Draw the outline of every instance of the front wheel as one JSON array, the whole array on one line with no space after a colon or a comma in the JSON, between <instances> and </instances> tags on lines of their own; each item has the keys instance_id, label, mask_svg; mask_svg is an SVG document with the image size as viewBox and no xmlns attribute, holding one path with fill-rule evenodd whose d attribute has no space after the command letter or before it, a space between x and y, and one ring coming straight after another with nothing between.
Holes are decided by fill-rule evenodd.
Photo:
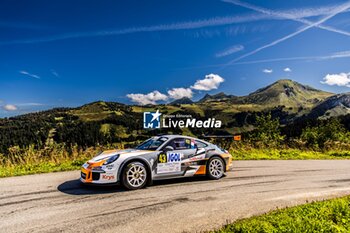
<instances>
[{"instance_id":1,"label":"front wheel","mask_svg":"<svg viewBox=\"0 0 350 233\"><path fill-rule=\"evenodd\" d=\"M208 178L211 179L216 180L222 178L224 174L224 163L222 159L218 157L213 157L211 158L210 158L207 165L207 169L206 173Z\"/></svg>"},{"instance_id":2,"label":"front wheel","mask_svg":"<svg viewBox=\"0 0 350 233\"><path fill-rule=\"evenodd\" d=\"M126 165L125 169L123 171L122 179L122 183L124 187L130 190L134 190L143 188L146 185L148 177L147 176L147 171L145 165L139 162L130 162L130 163Z\"/></svg>"}]
</instances>

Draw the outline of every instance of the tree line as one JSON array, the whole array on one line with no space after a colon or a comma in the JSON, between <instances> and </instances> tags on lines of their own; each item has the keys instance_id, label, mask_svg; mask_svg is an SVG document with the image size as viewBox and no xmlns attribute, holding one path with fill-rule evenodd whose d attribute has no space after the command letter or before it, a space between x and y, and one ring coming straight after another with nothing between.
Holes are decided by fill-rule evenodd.
<instances>
[{"instance_id":1,"label":"tree line","mask_svg":"<svg viewBox=\"0 0 350 233\"><path fill-rule=\"evenodd\" d=\"M110 144L122 142L129 146L135 145L135 142L144 140L154 135L171 133L172 134L182 134L182 129L171 129L143 130L142 113L129 111L128 114L120 115L113 114L99 121L83 121L77 116L69 113L69 109L59 108L39 113L33 113L7 119L0 119L0 154L7 154L9 149L14 146L18 146L23 149L33 145L36 149L44 148L51 141L64 144L67 148L75 146L86 148L94 146ZM287 125L282 125L278 117L274 116L274 112L256 113L245 120L254 125L254 130L242 134L244 141L255 146L263 146L267 147L284 145L285 146L294 147L302 145L306 148L315 149L323 149L331 142L346 143L350 143L350 115L338 118L332 118L324 120L307 119L303 120L299 120ZM203 134L212 135L217 135L230 134L224 129L206 129L205 133L200 129L189 129L190 133L200 138ZM121 137L118 126L122 126L126 131L126 136ZM102 131L101 128L105 124L109 125L108 131ZM206 112L206 117L217 114L214 112ZM226 128L232 127L228 124L222 126ZM193 113L196 118L204 118L197 115ZM236 117L243 118L241 113Z\"/></svg>"}]
</instances>

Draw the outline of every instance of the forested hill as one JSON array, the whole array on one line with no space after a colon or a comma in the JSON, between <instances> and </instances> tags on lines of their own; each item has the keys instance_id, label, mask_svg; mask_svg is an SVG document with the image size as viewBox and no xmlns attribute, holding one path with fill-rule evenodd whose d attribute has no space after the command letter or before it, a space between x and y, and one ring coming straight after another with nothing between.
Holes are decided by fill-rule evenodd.
<instances>
[{"instance_id":1,"label":"forested hill","mask_svg":"<svg viewBox=\"0 0 350 233\"><path fill-rule=\"evenodd\" d=\"M237 96L220 93L216 95L207 95L197 103L189 99L176 101L169 104L146 106L127 105L119 103L98 101L75 108L60 108L8 118L0 119L0 153L6 153L9 147L16 146L25 147L31 145L41 148L51 142L64 143L68 145L78 145L84 147L116 142L131 143L161 133L177 133L197 136L215 134L235 134L249 131L254 129L255 116L271 112L273 118L279 118L282 125L294 124L293 122L307 121L332 117L344 116L348 113L349 101L348 94L336 95L309 87L290 80L281 80L246 96ZM143 112L159 110L163 114L174 114L178 113L188 115L198 119L215 118L223 122L222 129L175 129L143 130Z\"/></svg>"}]
</instances>

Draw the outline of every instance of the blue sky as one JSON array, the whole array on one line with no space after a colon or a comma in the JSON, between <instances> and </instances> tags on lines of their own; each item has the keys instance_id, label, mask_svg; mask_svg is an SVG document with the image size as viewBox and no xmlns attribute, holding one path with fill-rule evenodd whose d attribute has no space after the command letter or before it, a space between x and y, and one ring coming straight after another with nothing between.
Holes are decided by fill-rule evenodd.
<instances>
[{"instance_id":1,"label":"blue sky","mask_svg":"<svg viewBox=\"0 0 350 233\"><path fill-rule=\"evenodd\" d=\"M350 3L346 1L279 1L275 0L267 1L206 0L200 1L53 1L25 0L21 1L5 0L0 2L0 117L15 115L60 106L77 106L97 100L115 101L135 104L162 103L186 96L196 100L207 93L211 94L223 91L229 94L245 95L282 78L287 78L325 90L337 93L349 91L350 81Z\"/></svg>"}]
</instances>

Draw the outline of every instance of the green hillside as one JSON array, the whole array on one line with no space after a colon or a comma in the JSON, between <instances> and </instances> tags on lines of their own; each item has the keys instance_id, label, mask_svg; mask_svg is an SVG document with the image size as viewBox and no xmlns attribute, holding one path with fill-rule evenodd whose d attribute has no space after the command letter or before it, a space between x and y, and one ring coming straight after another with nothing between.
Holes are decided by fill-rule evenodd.
<instances>
[{"instance_id":1,"label":"green hillside","mask_svg":"<svg viewBox=\"0 0 350 233\"><path fill-rule=\"evenodd\" d=\"M198 102L193 102L189 99L185 99L168 104L143 106L129 105L113 102L98 101L75 108L61 108L4 119L0 119L0 153L7 151L9 147L19 145L23 146L36 145L40 147L53 141L58 143L75 144L83 146L90 146L98 144L104 144L111 141L115 142L132 143L160 133L177 133L196 136L218 134L218 135L242 133L254 129L255 116L271 112L273 118L279 118L281 124L286 125L313 112L313 109L321 108L315 118L321 118L323 113L327 111L327 105L336 109L338 102L333 100L332 104L322 105L323 101L331 99L332 94L306 86L290 80L280 80L268 86L246 96L236 96L219 93L215 95L207 95ZM221 129L198 129L194 128L182 129L167 129L143 130L143 112L159 110L163 114L183 114L190 115L194 118L205 120L212 117L223 122Z\"/></svg>"}]
</instances>

